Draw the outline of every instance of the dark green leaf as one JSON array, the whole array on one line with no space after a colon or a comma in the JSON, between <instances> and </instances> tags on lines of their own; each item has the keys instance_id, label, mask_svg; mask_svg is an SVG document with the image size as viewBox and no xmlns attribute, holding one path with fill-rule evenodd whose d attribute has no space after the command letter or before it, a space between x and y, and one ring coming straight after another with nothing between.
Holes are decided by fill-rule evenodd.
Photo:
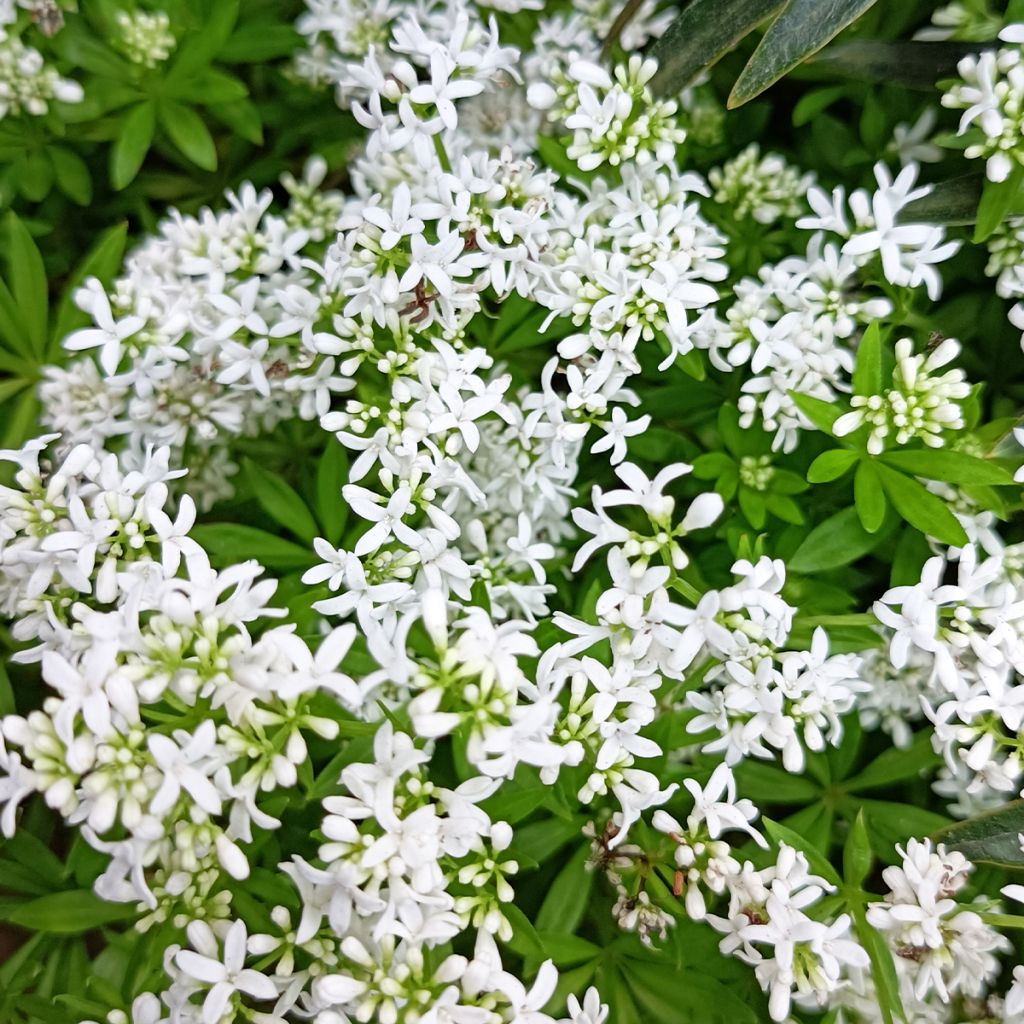
<instances>
[{"instance_id":1,"label":"dark green leaf","mask_svg":"<svg viewBox=\"0 0 1024 1024\"><path fill-rule=\"evenodd\" d=\"M901 223L932 223L958 226L974 224L985 178L983 174L969 174L948 179L933 186L929 194L906 205L900 212L897 220Z\"/></svg>"},{"instance_id":2,"label":"dark green leaf","mask_svg":"<svg viewBox=\"0 0 1024 1024\"><path fill-rule=\"evenodd\" d=\"M546 955L542 942L533 925L518 906L513 903L502 904L502 912L513 929L513 936L507 942L508 947L521 956L539 960L545 959Z\"/></svg>"},{"instance_id":3,"label":"dark green leaf","mask_svg":"<svg viewBox=\"0 0 1024 1024\"><path fill-rule=\"evenodd\" d=\"M949 826L934 835L937 840L960 852L970 860L1016 866L1024 864L1019 834L1024 832L1024 801L1017 800L1007 804L1001 808Z\"/></svg>"},{"instance_id":4,"label":"dark green leaf","mask_svg":"<svg viewBox=\"0 0 1024 1024\"><path fill-rule=\"evenodd\" d=\"M569 934L575 931L587 908L594 879L594 872L587 870L586 863L590 853L589 842L579 847L559 872L549 888L537 915L536 926L539 931Z\"/></svg>"},{"instance_id":5,"label":"dark green leaf","mask_svg":"<svg viewBox=\"0 0 1024 1024\"><path fill-rule=\"evenodd\" d=\"M739 106L757 96L789 71L821 48L874 4L877 0L790 0L766 32L733 88L727 104L730 108Z\"/></svg>"},{"instance_id":6,"label":"dark green leaf","mask_svg":"<svg viewBox=\"0 0 1024 1024\"><path fill-rule=\"evenodd\" d=\"M693 0L679 15L652 48L652 54L660 66L650 86L659 95L676 95L703 70L716 62L755 27L782 7L786 0Z\"/></svg>"},{"instance_id":7,"label":"dark green leaf","mask_svg":"<svg viewBox=\"0 0 1024 1024\"><path fill-rule=\"evenodd\" d=\"M251 459L246 459L245 472L256 499L263 510L277 523L306 543L311 544L319 532L312 514L299 494L278 475L267 470Z\"/></svg>"},{"instance_id":8,"label":"dark green leaf","mask_svg":"<svg viewBox=\"0 0 1024 1024\"><path fill-rule=\"evenodd\" d=\"M886 41L878 40L852 40L829 48L814 58L814 66L830 74L873 82L892 82L906 87L931 91L939 79L955 76L958 62L967 55L989 47L985 44L950 41L935 42L911 40Z\"/></svg>"},{"instance_id":9,"label":"dark green leaf","mask_svg":"<svg viewBox=\"0 0 1024 1024\"><path fill-rule=\"evenodd\" d=\"M844 789L854 792L880 787L918 778L923 772L934 770L941 762L941 758L934 750L931 740L932 733L929 729L916 734L910 746L905 748L892 747L884 751L857 775L844 783Z\"/></svg>"},{"instance_id":10,"label":"dark green leaf","mask_svg":"<svg viewBox=\"0 0 1024 1024\"><path fill-rule=\"evenodd\" d=\"M899 514L904 520L927 536L946 544L959 547L969 542L965 531L946 504L916 481L876 461L875 467L886 494Z\"/></svg>"}]
</instances>

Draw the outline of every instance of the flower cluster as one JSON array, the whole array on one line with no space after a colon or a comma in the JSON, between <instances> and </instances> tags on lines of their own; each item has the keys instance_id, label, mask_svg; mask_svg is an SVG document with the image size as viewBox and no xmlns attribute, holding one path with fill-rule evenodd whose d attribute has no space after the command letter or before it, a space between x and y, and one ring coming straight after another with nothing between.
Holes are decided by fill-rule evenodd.
<instances>
[{"instance_id":1,"label":"flower cluster","mask_svg":"<svg viewBox=\"0 0 1024 1024\"><path fill-rule=\"evenodd\" d=\"M958 133L966 137L965 156L972 159L984 159L987 179L995 183L1005 182L1015 169L1024 166L1024 78L1024 25L1016 24L1003 28L998 38L1012 45L963 58L958 66L960 78L942 97L942 105L964 111L960 121Z\"/></svg>"},{"instance_id":2,"label":"flower cluster","mask_svg":"<svg viewBox=\"0 0 1024 1024\"><path fill-rule=\"evenodd\" d=\"M1024 791L1024 553L1008 517L1020 504L1010 385L987 407L969 379L973 325L923 341L952 259L984 253L914 211L929 194L916 158L933 159L927 113L880 141L856 185L743 138L733 149L703 82L670 99L657 93L657 62L631 53L668 25L656 2L641 3L626 26L604 0L553 13L533 0L307 0L290 77L330 88L361 134L340 176L331 145L274 190L241 183L210 207L166 213L113 274L88 275L73 295L82 316L60 341L70 360L41 372L43 436L0 453L0 603L17 673L40 683L37 700L0 717L0 830L9 837L45 807L81 833L85 882L159 952L108 1024L342 1024L589 1024L661 1017L642 972L716 957L759 1019L870 1024L904 1015L918 1024L1020 1024L1024 968L1010 980L1006 918L963 853L919 836L945 824L934 812L861 795L885 785L964 817ZM1002 155L1013 154L1014 49L961 65L967 83L950 93ZM173 16L142 10L117 15L118 49L140 81L192 49ZM1020 222L1012 218L988 240L988 271L1001 298L1024 297ZM707 971L708 1001L733 995ZM938 21L958 31L970 20L949 9Z\"/></svg>"}]
</instances>

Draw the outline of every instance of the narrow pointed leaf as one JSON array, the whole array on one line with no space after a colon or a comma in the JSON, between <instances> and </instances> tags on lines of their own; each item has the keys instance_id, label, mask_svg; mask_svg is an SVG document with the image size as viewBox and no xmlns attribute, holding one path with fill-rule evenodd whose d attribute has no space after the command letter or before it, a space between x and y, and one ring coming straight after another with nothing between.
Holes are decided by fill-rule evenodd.
<instances>
[{"instance_id":1,"label":"narrow pointed leaf","mask_svg":"<svg viewBox=\"0 0 1024 1024\"><path fill-rule=\"evenodd\" d=\"M742 105L758 95L796 66L823 47L841 31L871 7L877 0L791 0L769 28L733 88L727 105L732 108Z\"/></svg>"},{"instance_id":2,"label":"narrow pointed leaf","mask_svg":"<svg viewBox=\"0 0 1024 1024\"><path fill-rule=\"evenodd\" d=\"M780 9L786 0L694 0L680 14L653 47L651 55L659 62L659 69L652 82L652 89L659 95L676 95L703 70L717 62L757 25Z\"/></svg>"},{"instance_id":3,"label":"narrow pointed leaf","mask_svg":"<svg viewBox=\"0 0 1024 1024\"><path fill-rule=\"evenodd\" d=\"M892 41L874 40L852 40L829 48L814 58L814 66L830 74L872 82L889 82L916 89L931 91L938 80L955 76L958 62L965 56L989 48L990 44L946 41L936 42L909 40Z\"/></svg>"},{"instance_id":4,"label":"narrow pointed leaf","mask_svg":"<svg viewBox=\"0 0 1024 1024\"><path fill-rule=\"evenodd\" d=\"M1024 855L1018 835L1024 831L1024 801L1017 800L998 809L950 826L944 829L935 836L937 840L962 853L970 860L1018 866L1024 865Z\"/></svg>"}]
</instances>

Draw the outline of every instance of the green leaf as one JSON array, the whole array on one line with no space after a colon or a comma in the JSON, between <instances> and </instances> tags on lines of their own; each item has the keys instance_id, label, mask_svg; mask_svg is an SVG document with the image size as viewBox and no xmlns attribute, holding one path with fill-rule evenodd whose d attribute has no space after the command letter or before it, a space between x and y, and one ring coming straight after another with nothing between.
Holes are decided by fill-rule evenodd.
<instances>
[{"instance_id":1,"label":"green leaf","mask_svg":"<svg viewBox=\"0 0 1024 1024\"><path fill-rule=\"evenodd\" d=\"M198 524L191 532L191 536L205 549L215 563L222 566L249 559L255 559L270 569L290 569L305 568L314 563L314 554L306 548L257 528L235 523Z\"/></svg>"},{"instance_id":2,"label":"green leaf","mask_svg":"<svg viewBox=\"0 0 1024 1024\"><path fill-rule=\"evenodd\" d=\"M521 956L543 961L547 957L541 940L535 928L520 908L513 903L506 903L501 906L501 911L513 929L513 937L505 943L508 947Z\"/></svg>"},{"instance_id":3,"label":"green leaf","mask_svg":"<svg viewBox=\"0 0 1024 1024\"><path fill-rule=\"evenodd\" d=\"M864 811L868 824L868 831L873 848L880 858L890 863L899 859L894 847L905 842L910 838L929 835L945 827L949 821L947 817L914 804L880 800L862 800L858 806ZM849 805L844 805L844 813L850 814L857 805L856 801L849 801Z\"/></svg>"},{"instance_id":4,"label":"green leaf","mask_svg":"<svg viewBox=\"0 0 1024 1024\"><path fill-rule=\"evenodd\" d=\"M813 873L838 886L842 884L839 876L832 864L812 845L801 835L781 824L768 818L763 818L762 822L771 839L778 845L785 844L804 854Z\"/></svg>"},{"instance_id":5,"label":"green leaf","mask_svg":"<svg viewBox=\"0 0 1024 1024\"><path fill-rule=\"evenodd\" d=\"M861 526L856 508L850 507L842 510L825 520L812 530L789 560L789 567L795 572L807 574L826 571L846 565L867 554L881 542L882 533L869 533Z\"/></svg>"},{"instance_id":6,"label":"green leaf","mask_svg":"<svg viewBox=\"0 0 1024 1024\"><path fill-rule=\"evenodd\" d=\"M985 181L977 213L973 243L978 244L988 239L1015 207L1024 183L1024 166L1015 162L1006 180L1001 182Z\"/></svg>"},{"instance_id":7,"label":"green leaf","mask_svg":"<svg viewBox=\"0 0 1024 1024\"><path fill-rule=\"evenodd\" d=\"M581 921L589 903L595 875L593 871L588 871L586 865L590 852L589 844L585 843L578 848L559 872L550 886L536 917L537 930L566 934L573 933Z\"/></svg>"},{"instance_id":8,"label":"green leaf","mask_svg":"<svg viewBox=\"0 0 1024 1024\"><path fill-rule=\"evenodd\" d=\"M178 48L166 80L173 83L186 79L209 64L227 42L238 19L240 0L215 0L204 15L202 25L187 35Z\"/></svg>"},{"instance_id":9,"label":"green leaf","mask_svg":"<svg viewBox=\"0 0 1024 1024\"><path fill-rule=\"evenodd\" d=\"M71 149L58 146L49 146L46 151L53 165L57 187L74 202L82 206L88 205L92 197L92 180L86 163Z\"/></svg>"},{"instance_id":10,"label":"green leaf","mask_svg":"<svg viewBox=\"0 0 1024 1024\"><path fill-rule=\"evenodd\" d=\"M151 145L155 129L155 117L156 109L153 101L145 101L132 108L122 121L118 136L110 150L110 178L112 187L116 190L124 189L136 176Z\"/></svg>"},{"instance_id":11,"label":"green leaf","mask_svg":"<svg viewBox=\"0 0 1024 1024\"><path fill-rule=\"evenodd\" d=\"M754 1024L762 1019L753 1007L721 981L709 976L701 970L691 969L681 971L674 966L631 959L621 964L621 972L636 1003L644 1011L639 1018L647 1024Z\"/></svg>"},{"instance_id":12,"label":"green leaf","mask_svg":"<svg viewBox=\"0 0 1024 1024\"><path fill-rule=\"evenodd\" d=\"M858 452L848 449L832 449L818 455L807 470L807 480L812 484L828 482L837 479L847 472L858 460L860 456Z\"/></svg>"},{"instance_id":13,"label":"green leaf","mask_svg":"<svg viewBox=\"0 0 1024 1024\"><path fill-rule=\"evenodd\" d=\"M922 773L934 770L941 764L941 757L935 752L931 742L932 732L928 729L916 734L910 746L905 748L891 747L884 751L858 774L844 783L844 789L853 792L886 786L901 782L918 779Z\"/></svg>"},{"instance_id":14,"label":"green leaf","mask_svg":"<svg viewBox=\"0 0 1024 1024\"><path fill-rule=\"evenodd\" d=\"M48 307L48 291L46 274L39 250L23 222L11 211L7 216L5 227L8 241L7 257L8 279L13 299L17 306L21 323L31 344L33 353L40 358L45 355Z\"/></svg>"},{"instance_id":15,"label":"green leaf","mask_svg":"<svg viewBox=\"0 0 1024 1024\"><path fill-rule=\"evenodd\" d=\"M199 167L212 172L217 166L217 152L212 136L202 119L192 108L173 101L162 101L159 107L160 123L175 146L190 160Z\"/></svg>"},{"instance_id":16,"label":"green leaf","mask_svg":"<svg viewBox=\"0 0 1024 1024\"><path fill-rule=\"evenodd\" d=\"M899 984L891 951L883 938L869 923L862 902L851 907L856 934L870 959L871 971L879 1006L884 1024L893 1024L894 1019L907 1021L899 992Z\"/></svg>"},{"instance_id":17,"label":"green leaf","mask_svg":"<svg viewBox=\"0 0 1024 1024\"><path fill-rule=\"evenodd\" d=\"M245 472L256 499L262 509L277 523L308 544L312 544L319 531L313 516L300 495L278 475L262 467L250 458L244 461Z\"/></svg>"},{"instance_id":18,"label":"green leaf","mask_svg":"<svg viewBox=\"0 0 1024 1024\"><path fill-rule=\"evenodd\" d=\"M109 903L99 898L91 890L74 890L48 894L6 910L0 916L9 923L34 931L65 934L75 934L94 929L110 923L134 919L139 915L134 905Z\"/></svg>"},{"instance_id":19,"label":"green leaf","mask_svg":"<svg viewBox=\"0 0 1024 1024\"><path fill-rule=\"evenodd\" d=\"M5 665L0 661L0 716L4 716L15 712L15 701L13 691L8 673Z\"/></svg>"},{"instance_id":20,"label":"green leaf","mask_svg":"<svg viewBox=\"0 0 1024 1024\"><path fill-rule=\"evenodd\" d=\"M206 68L181 82L176 82L168 91L168 95L176 99L205 106L232 103L247 98L248 90L243 82L230 74L211 68Z\"/></svg>"},{"instance_id":21,"label":"green leaf","mask_svg":"<svg viewBox=\"0 0 1024 1024\"><path fill-rule=\"evenodd\" d=\"M821 790L815 782L805 776L793 774L766 762L749 759L741 762L734 769L740 792L757 803L785 804L804 804L819 800L821 796Z\"/></svg>"},{"instance_id":22,"label":"green leaf","mask_svg":"<svg viewBox=\"0 0 1024 1024\"><path fill-rule=\"evenodd\" d=\"M348 516L348 507L342 498L341 491L348 475L348 459L346 451L342 445L331 440L318 462L316 478L316 510L318 518L324 530L324 536L330 543L337 545L341 538Z\"/></svg>"},{"instance_id":23,"label":"green leaf","mask_svg":"<svg viewBox=\"0 0 1024 1024\"><path fill-rule=\"evenodd\" d=\"M250 100L244 99L229 103L209 105L208 109L211 114L238 135L257 146L263 142L263 128L258 108Z\"/></svg>"},{"instance_id":24,"label":"green leaf","mask_svg":"<svg viewBox=\"0 0 1024 1024\"><path fill-rule=\"evenodd\" d=\"M887 82L931 92L939 79L956 76L958 63L963 57L987 48L987 44L949 41L936 42L909 40L888 41L876 40L853 40L831 47L818 55L813 61L814 67L832 75L872 82Z\"/></svg>"},{"instance_id":25,"label":"green leaf","mask_svg":"<svg viewBox=\"0 0 1024 1024\"><path fill-rule=\"evenodd\" d=\"M104 231L66 282L58 308L51 341L51 354L58 352L61 341L74 330L90 322L90 318L74 304L74 293L88 277L95 277L105 285L109 285L120 268L127 239L127 223L123 221Z\"/></svg>"},{"instance_id":26,"label":"green leaf","mask_svg":"<svg viewBox=\"0 0 1024 1024\"><path fill-rule=\"evenodd\" d=\"M657 95L676 95L702 71L716 62L755 27L782 7L786 0L693 0L679 15L655 44L651 54L658 62L658 70L650 84Z\"/></svg>"},{"instance_id":27,"label":"green leaf","mask_svg":"<svg viewBox=\"0 0 1024 1024\"><path fill-rule=\"evenodd\" d=\"M974 224L985 180L984 174L968 174L948 179L933 186L928 194L907 204L899 213L898 223L932 223L956 226Z\"/></svg>"},{"instance_id":28,"label":"green leaf","mask_svg":"<svg viewBox=\"0 0 1024 1024\"><path fill-rule=\"evenodd\" d=\"M538 934L546 954L559 967L576 964L600 958L602 954L602 949L591 942L578 936L538 930Z\"/></svg>"},{"instance_id":29,"label":"green leaf","mask_svg":"<svg viewBox=\"0 0 1024 1024\"><path fill-rule=\"evenodd\" d=\"M855 507L862 526L869 533L876 533L883 523L887 506L884 492L872 461L865 459L859 464L854 480Z\"/></svg>"},{"instance_id":30,"label":"green leaf","mask_svg":"<svg viewBox=\"0 0 1024 1024\"><path fill-rule=\"evenodd\" d=\"M842 414L843 410L828 402L804 394L790 391L790 396L794 403L816 428L831 435L834 423Z\"/></svg>"},{"instance_id":31,"label":"green leaf","mask_svg":"<svg viewBox=\"0 0 1024 1024\"><path fill-rule=\"evenodd\" d=\"M945 503L915 480L876 461L875 468L886 494L901 517L924 534L944 544L960 547L968 543L968 538L963 528Z\"/></svg>"},{"instance_id":32,"label":"green leaf","mask_svg":"<svg viewBox=\"0 0 1024 1024\"><path fill-rule=\"evenodd\" d=\"M767 31L734 86L727 102L729 108L737 107L754 98L808 57L815 53L874 4L877 0L790 0Z\"/></svg>"},{"instance_id":33,"label":"green leaf","mask_svg":"<svg viewBox=\"0 0 1024 1024\"><path fill-rule=\"evenodd\" d=\"M884 462L906 473L964 486L985 485L1013 485L1013 476L1005 469L996 463L954 450L925 448L887 452L878 457Z\"/></svg>"},{"instance_id":34,"label":"green leaf","mask_svg":"<svg viewBox=\"0 0 1024 1024\"><path fill-rule=\"evenodd\" d=\"M1024 856L1018 836L1024 831L1024 801L1016 800L995 810L949 826L935 834L935 839L960 852L971 861L1017 866L1024 865Z\"/></svg>"},{"instance_id":35,"label":"green leaf","mask_svg":"<svg viewBox=\"0 0 1024 1024\"><path fill-rule=\"evenodd\" d=\"M873 856L865 822L863 809L858 814L850 829L843 851L843 869L844 879L847 885L859 888L871 869Z\"/></svg>"},{"instance_id":36,"label":"green leaf","mask_svg":"<svg viewBox=\"0 0 1024 1024\"><path fill-rule=\"evenodd\" d=\"M218 56L221 61L232 64L239 63L261 63L289 56L303 40L290 24L248 24L238 27L219 52Z\"/></svg>"},{"instance_id":37,"label":"green leaf","mask_svg":"<svg viewBox=\"0 0 1024 1024\"><path fill-rule=\"evenodd\" d=\"M855 368L852 377L853 394L866 397L880 394L882 386L881 333L879 323L873 322L864 332L857 349Z\"/></svg>"}]
</instances>

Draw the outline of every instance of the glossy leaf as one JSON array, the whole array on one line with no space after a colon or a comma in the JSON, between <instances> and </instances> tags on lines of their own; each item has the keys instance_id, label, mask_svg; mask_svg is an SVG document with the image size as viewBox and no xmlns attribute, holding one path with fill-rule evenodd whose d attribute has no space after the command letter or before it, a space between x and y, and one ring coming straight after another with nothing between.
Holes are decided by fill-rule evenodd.
<instances>
[{"instance_id":1,"label":"glossy leaf","mask_svg":"<svg viewBox=\"0 0 1024 1024\"><path fill-rule=\"evenodd\" d=\"M946 544L959 547L967 543L968 539L964 529L945 503L915 480L883 464L876 462L876 469L886 494L898 513L904 520L927 536Z\"/></svg>"},{"instance_id":2,"label":"glossy leaf","mask_svg":"<svg viewBox=\"0 0 1024 1024\"><path fill-rule=\"evenodd\" d=\"M841 31L872 6L877 0L790 0L767 31L734 86L728 100L729 108L740 106L754 98L797 65L822 48Z\"/></svg>"},{"instance_id":3,"label":"glossy leaf","mask_svg":"<svg viewBox=\"0 0 1024 1024\"><path fill-rule=\"evenodd\" d=\"M786 0L693 0L679 15L655 44L650 54L658 61L659 68L650 85L658 95L676 95L702 71L715 63L755 27L782 7Z\"/></svg>"},{"instance_id":4,"label":"glossy leaf","mask_svg":"<svg viewBox=\"0 0 1024 1024\"><path fill-rule=\"evenodd\" d=\"M932 479L960 485L1012 485L1014 481L1011 473L996 463L954 450L925 448L914 450L903 450L887 452L879 457L885 463L904 472Z\"/></svg>"},{"instance_id":5,"label":"glossy leaf","mask_svg":"<svg viewBox=\"0 0 1024 1024\"><path fill-rule=\"evenodd\" d=\"M931 91L938 80L955 76L958 62L965 56L985 48L985 44L948 41L937 42L910 40L889 41L877 40L852 40L829 48L815 56L814 68L831 74L865 81L894 83L910 88Z\"/></svg>"},{"instance_id":6,"label":"glossy leaf","mask_svg":"<svg viewBox=\"0 0 1024 1024\"><path fill-rule=\"evenodd\" d=\"M865 459L858 466L854 479L854 495L857 514L864 529L873 534L879 530L883 522L887 506L885 496L878 474L872 461Z\"/></svg>"},{"instance_id":7,"label":"glossy leaf","mask_svg":"<svg viewBox=\"0 0 1024 1024\"><path fill-rule=\"evenodd\" d=\"M881 534L867 532L860 522L856 509L851 507L842 510L827 519L812 530L789 560L789 567L795 572L807 574L826 571L846 565L869 553L880 542Z\"/></svg>"},{"instance_id":8,"label":"glossy leaf","mask_svg":"<svg viewBox=\"0 0 1024 1024\"><path fill-rule=\"evenodd\" d=\"M1018 866L1024 865L1024 855L1018 835L1024 831L1024 801L1017 800L998 809L949 826L934 836L937 840L960 852L971 861Z\"/></svg>"},{"instance_id":9,"label":"glossy leaf","mask_svg":"<svg viewBox=\"0 0 1024 1024\"><path fill-rule=\"evenodd\" d=\"M985 181L980 202L978 207L973 238L974 243L981 243L991 236L1018 204L1024 184L1024 167L1016 162L1006 179L1001 182Z\"/></svg>"},{"instance_id":10,"label":"glossy leaf","mask_svg":"<svg viewBox=\"0 0 1024 1024\"><path fill-rule=\"evenodd\" d=\"M832 449L821 454L813 461L807 472L807 480L814 484L828 482L837 479L846 473L860 458L859 453L848 449Z\"/></svg>"},{"instance_id":11,"label":"glossy leaf","mask_svg":"<svg viewBox=\"0 0 1024 1024\"><path fill-rule=\"evenodd\" d=\"M864 332L857 349L855 366L852 378L853 394L861 396L871 396L880 394L882 387L882 367L881 332L878 322L873 322Z\"/></svg>"}]
</instances>

